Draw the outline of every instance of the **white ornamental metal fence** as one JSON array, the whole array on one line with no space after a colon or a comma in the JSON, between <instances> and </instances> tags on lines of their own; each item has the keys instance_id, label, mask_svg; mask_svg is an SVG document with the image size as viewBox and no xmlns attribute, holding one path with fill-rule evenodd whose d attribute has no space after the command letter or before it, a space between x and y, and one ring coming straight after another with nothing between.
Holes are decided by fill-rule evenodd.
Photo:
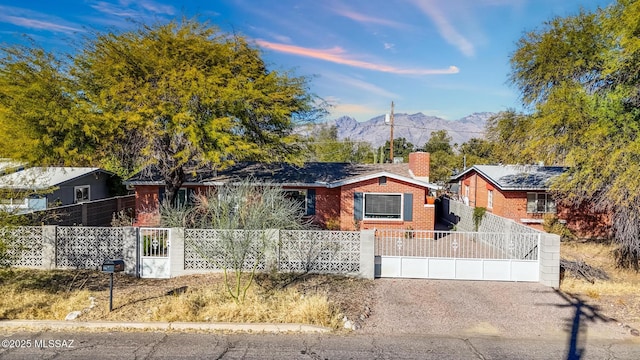
<instances>
[{"instance_id":1,"label":"white ornamental metal fence","mask_svg":"<svg viewBox=\"0 0 640 360\"><path fill-rule=\"evenodd\" d=\"M540 235L535 233L517 233L513 234L499 233L486 233L439 231L399 230L376 230L375 252L376 256L399 256L444 258L475 259L505 259L538 260L538 251Z\"/></svg>"}]
</instances>

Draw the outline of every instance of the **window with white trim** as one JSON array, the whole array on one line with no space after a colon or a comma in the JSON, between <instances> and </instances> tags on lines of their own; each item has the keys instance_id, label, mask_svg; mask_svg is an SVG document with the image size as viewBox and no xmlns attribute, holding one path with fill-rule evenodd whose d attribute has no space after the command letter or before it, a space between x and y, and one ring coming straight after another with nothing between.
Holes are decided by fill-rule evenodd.
<instances>
[{"instance_id":1,"label":"window with white trim","mask_svg":"<svg viewBox=\"0 0 640 360\"><path fill-rule=\"evenodd\" d=\"M88 201L90 200L90 186L88 185L84 185L82 186L78 186L74 187L74 202L77 203Z\"/></svg>"},{"instance_id":2,"label":"window with white trim","mask_svg":"<svg viewBox=\"0 0 640 360\"><path fill-rule=\"evenodd\" d=\"M550 194L544 193L527 193L527 213L556 213L556 205L555 201Z\"/></svg>"},{"instance_id":3,"label":"window with white trim","mask_svg":"<svg viewBox=\"0 0 640 360\"><path fill-rule=\"evenodd\" d=\"M487 208L493 208L493 190L488 190Z\"/></svg>"},{"instance_id":4,"label":"window with white trim","mask_svg":"<svg viewBox=\"0 0 640 360\"><path fill-rule=\"evenodd\" d=\"M376 193L364 193L364 219L396 219L401 220L403 212L403 203L402 194Z\"/></svg>"}]
</instances>

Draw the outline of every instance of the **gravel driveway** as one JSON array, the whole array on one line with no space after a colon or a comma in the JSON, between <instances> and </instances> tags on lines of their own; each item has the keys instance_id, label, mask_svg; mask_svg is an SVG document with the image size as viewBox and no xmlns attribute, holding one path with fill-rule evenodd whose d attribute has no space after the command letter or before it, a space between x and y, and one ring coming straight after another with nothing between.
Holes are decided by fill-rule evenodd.
<instances>
[{"instance_id":1,"label":"gravel driveway","mask_svg":"<svg viewBox=\"0 0 640 360\"><path fill-rule=\"evenodd\" d=\"M565 298L553 289L537 283L528 283L407 279L377 279L375 284L374 299L370 317L363 322L362 333L379 334L446 334L454 336L477 335L496 336L512 338L567 338L576 327L589 338L628 339L634 341L639 339L630 334L628 329L587 306L579 306L576 299ZM577 324L575 315L579 307L582 315Z\"/></svg>"}]
</instances>

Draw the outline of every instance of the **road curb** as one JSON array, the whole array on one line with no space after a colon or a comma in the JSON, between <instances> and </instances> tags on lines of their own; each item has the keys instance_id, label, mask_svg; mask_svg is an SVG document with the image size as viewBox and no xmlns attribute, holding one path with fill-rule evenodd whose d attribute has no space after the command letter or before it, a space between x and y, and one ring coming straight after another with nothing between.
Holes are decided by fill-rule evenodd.
<instances>
[{"instance_id":1,"label":"road curb","mask_svg":"<svg viewBox=\"0 0 640 360\"><path fill-rule=\"evenodd\" d=\"M172 331L187 331L191 330L237 332L268 333L296 332L301 333L326 333L332 330L325 327L303 324L250 323L216 323L194 322L120 322L98 321L91 322L73 321L39 320L8 320L6 321L0 321L0 328L4 329L13 328L49 330L74 329L123 329L144 330L151 331L155 330Z\"/></svg>"}]
</instances>

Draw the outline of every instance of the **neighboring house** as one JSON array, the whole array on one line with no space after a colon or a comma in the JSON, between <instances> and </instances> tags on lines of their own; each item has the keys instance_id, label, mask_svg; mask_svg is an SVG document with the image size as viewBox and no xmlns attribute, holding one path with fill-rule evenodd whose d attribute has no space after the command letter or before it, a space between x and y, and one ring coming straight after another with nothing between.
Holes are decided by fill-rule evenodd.
<instances>
[{"instance_id":1,"label":"neighboring house","mask_svg":"<svg viewBox=\"0 0 640 360\"><path fill-rule=\"evenodd\" d=\"M385 228L434 230L435 210L433 204L427 204L427 197L440 187L428 182L429 170L429 153L410 153L408 164L362 164L309 162L300 167L285 163L263 163L249 162L239 163L221 171L201 170L194 175L187 172L187 177L179 194L180 201L188 201L190 195L250 177L258 183L268 183L280 186L293 197L304 203L305 213L313 222L322 227L338 228L342 230ZM157 225L159 200L164 198L164 183L162 177L152 168L148 168L124 183L135 188L137 225L144 226Z\"/></svg>"},{"instance_id":2,"label":"neighboring house","mask_svg":"<svg viewBox=\"0 0 640 360\"><path fill-rule=\"evenodd\" d=\"M528 165L476 165L452 177L453 184L459 199L471 207L483 207L493 214L542 230L544 221L545 215L554 215L578 236L589 237L606 237L609 229L609 219L607 215L592 212L585 206L577 208L563 206L562 202L552 196L549 189L552 180L566 171L567 167Z\"/></svg>"},{"instance_id":3,"label":"neighboring house","mask_svg":"<svg viewBox=\"0 0 640 360\"><path fill-rule=\"evenodd\" d=\"M114 175L98 168L80 167L32 167L0 176L0 190L2 190L0 198L0 206L7 210L24 213L32 211L45 209L55 206L59 206L106 198L109 196L108 180Z\"/></svg>"}]
</instances>

